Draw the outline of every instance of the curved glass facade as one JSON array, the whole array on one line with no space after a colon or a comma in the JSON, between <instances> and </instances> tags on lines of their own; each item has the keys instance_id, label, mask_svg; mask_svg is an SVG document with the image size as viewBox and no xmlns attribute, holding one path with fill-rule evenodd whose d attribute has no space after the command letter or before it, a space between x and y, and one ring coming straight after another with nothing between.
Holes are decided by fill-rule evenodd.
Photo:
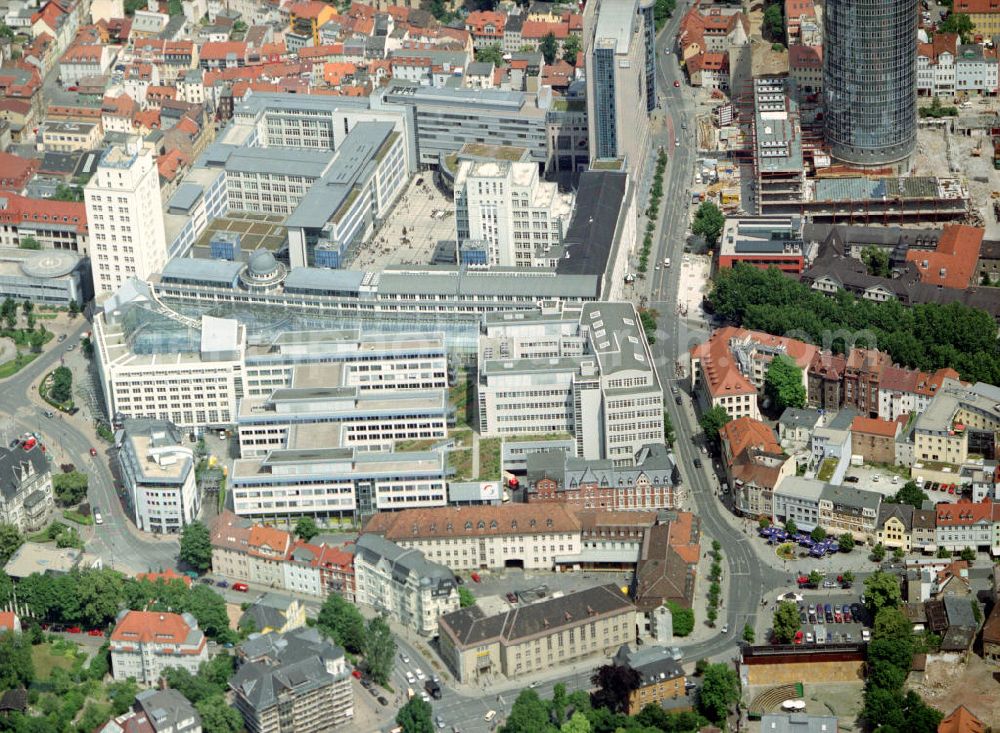
<instances>
[{"instance_id":1,"label":"curved glass facade","mask_svg":"<svg viewBox=\"0 0 1000 733\"><path fill-rule=\"evenodd\" d=\"M891 164L905 159L913 152L916 140L916 67L918 0L829 0L825 3L824 22L824 67L825 135L833 156L842 161L867 166Z\"/></svg>"}]
</instances>

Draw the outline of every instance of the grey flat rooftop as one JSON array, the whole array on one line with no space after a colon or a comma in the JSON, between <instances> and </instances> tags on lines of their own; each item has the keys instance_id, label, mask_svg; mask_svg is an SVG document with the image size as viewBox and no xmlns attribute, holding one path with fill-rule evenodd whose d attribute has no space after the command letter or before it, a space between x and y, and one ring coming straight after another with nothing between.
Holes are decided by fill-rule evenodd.
<instances>
[{"instance_id":1,"label":"grey flat rooftop","mask_svg":"<svg viewBox=\"0 0 1000 733\"><path fill-rule=\"evenodd\" d=\"M332 151L285 148L261 148L213 144L206 150L205 159L209 165L222 166L229 172L239 172L294 176L317 179L322 176L334 155Z\"/></svg>"},{"instance_id":2,"label":"grey flat rooftop","mask_svg":"<svg viewBox=\"0 0 1000 733\"><path fill-rule=\"evenodd\" d=\"M508 108L516 111L524 105L527 97L523 92L489 89L444 88L426 87L412 82L392 81L386 89L386 94L396 101L403 99L421 104L434 105L487 107Z\"/></svg>"},{"instance_id":3,"label":"grey flat rooftop","mask_svg":"<svg viewBox=\"0 0 1000 733\"><path fill-rule=\"evenodd\" d=\"M194 183L186 182L180 185L168 202L168 208L189 211L203 193L202 187Z\"/></svg>"},{"instance_id":4,"label":"grey flat rooftop","mask_svg":"<svg viewBox=\"0 0 1000 733\"><path fill-rule=\"evenodd\" d=\"M365 275L364 271L326 269L322 268L303 267L292 269L286 277L284 284L286 292L314 291L319 292L358 294Z\"/></svg>"},{"instance_id":5,"label":"grey flat rooftop","mask_svg":"<svg viewBox=\"0 0 1000 733\"><path fill-rule=\"evenodd\" d=\"M608 39L614 42L616 54L627 55L633 32L633 27L636 22L638 3L634 0L603 0L598 9L598 16L594 38L597 43Z\"/></svg>"},{"instance_id":6,"label":"grey flat rooftop","mask_svg":"<svg viewBox=\"0 0 1000 733\"><path fill-rule=\"evenodd\" d=\"M236 262L225 260L216 260L184 257L171 259L164 268L161 274L161 281L180 280L202 281L208 283L230 286L236 279L245 265L241 262Z\"/></svg>"},{"instance_id":7,"label":"grey flat rooftop","mask_svg":"<svg viewBox=\"0 0 1000 733\"><path fill-rule=\"evenodd\" d=\"M586 171L580 177L574 212L563 243L569 253L569 257L560 259L556 269L560 276L581 274L602 276L606 269L609 256L614 244L622 203L627 191L628 177L625 173L598 171Z\"/></svg>"}]
</instances>

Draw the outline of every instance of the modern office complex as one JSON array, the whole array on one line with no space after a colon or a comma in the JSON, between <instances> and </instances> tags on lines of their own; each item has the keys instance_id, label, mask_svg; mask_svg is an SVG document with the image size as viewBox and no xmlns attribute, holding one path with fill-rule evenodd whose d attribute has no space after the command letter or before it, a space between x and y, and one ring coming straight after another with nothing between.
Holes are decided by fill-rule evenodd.
<instances>
[{"instance_id":1,"label":"modern office complex","mask_svg":"<svg viewBox=\"0 0 1000 733\"><path fill-rule=\"evenodd\" d=\"M621 466L633 465L640 450L646 445L663 441L663 413L662 390L649 347L633 305L624 303L591 303L578 308L544 307L532 313L500 313L485 316L479 346L479 375L477 390L481 434L506 436L570 433L576 440L576 455L587 459L606 458Z\"/></svg>"},{"instance_id":2,"label":"modern office complex","mask_svg":"<svg viewBox=\"0 0 1000 733\"><path fill-rule=\"evenodd\" d=\"M114 293L131 277L146 279L163 269L167 259L164 222L160 196L159 175L153 149L144 146L140 138L129 138L126 143L109 147L102 156L95 173L85 187L86 212L90 236L90 247L95 297L101 299Z\"/></svg>"},{"instance_id":3,"label":"modern office complex","mask_svg":"<svg viewBox=\"0 0 1000 733\"><path fill-rule=\"evenodd\" d=\"M0 252L0 299L11 298L18 302L29 300L37 305L67 307L74 302L79 306L89 298L89 276L87 272L88 262L73 252L48 250L37 252L28 250L3 248Z\"/></svg>"},{"instance_id":4,"label":"modern office complex","mask_svg":"<svg viewBox=\"0 0 1000 733\"><path fill-rule=\"evenodd\" d=\"M656 48L649 48L655 39L655 34L647 32L646 23L651 14L641 7L639 0L603 0L586 5L585 12L594 36L585 40L590 159L624 159L627 170L635 175L642 170L648 153L650 130L649 110L655 106L655 81L648 80Z\"/></svg>"},{"instance_id":5,"label":"modern office complex","mask_svg":"<svg viewBox=\"0 0 1000 733\"><path fill-rule=\"evenodd\" d=\"M234 320L203 316L199 319L187 318L170 310L157 301L144 283L134 279L105 302L104 309L94 317L94 340L96 361L110 420L117 416L165 420L183 428L202 428L206 426L228 426L235 421L237 399L241 391L245 344L245 327Z\"/></svg>"},{"instance_id":6,"label":"modern office complex","mask_svg":"<svg viewBox=\"0 0 1000 733\"><path fill-rule=\"evenodd\" d=\"M824 5L824 42L823 47L825 115L825 136L834 157L847 163L863 166L882 166L904 162L914 149L916 141L916 92L918 0L832 0Z\"/></svg>"},{"instance_id":7,"label":"modern office complex","mask_svg":"<svg viewBox=\"0 0 1000 733\"><path fill-rule=\"evenodd\" d=\"M484 242L485 257L466 260L467 264L530 267L536 266L555 267L561 255L561 244L573 210L573 197L569 194L559 194L557 183L540 180L537 162L512 162L500 159L487 161L461 161L454 183L457 238L460 243L470 240Z\"/></svg>"},{"instance_id":8,"label":"modern office complex","mask_svg":"<svg viewBox=\"0 0 1000 733\"><path fill-rule=\"evenodd\" d=\"M356 600L389 615L394 621L424 636L432 636L437 630L439 616L459 609L459 598L454 573L444 565L428 560L420 550L404 548L380 536L368 533L357 539L354 563L356 586Z\"/></svg>"},{"instance_id":9,"label":"modern office complex","mask_svg":"<svg viewBox=\"0 0 1000 733\"><path fill-rule=\"evenodd\" d=\"M195 476L195 458L191 448L181 445L182 434L175 426L163 420L129 420L124 421L118 457L124 488L133 509L137 527L142 530L159 534L176 534L196 519L200 506L200 498Z\"/></svg>"},{"instance_id":10,"label":"modern office complex","mask_svg":"<svg viewBox=\"0 0 1000 733\"><path fill-rule=\"evenodd\" d=\"M234 509L238 515L271 520L284 519L293 522L302 515L323 518L365 517L377 511L417 507L438 507L447 504L447 461L443 451L412 451L378 452L354 448L336 448L326 447L294 448L271 450L265 457L236 459L230 478Z\"/></svg>"}]
</instances>

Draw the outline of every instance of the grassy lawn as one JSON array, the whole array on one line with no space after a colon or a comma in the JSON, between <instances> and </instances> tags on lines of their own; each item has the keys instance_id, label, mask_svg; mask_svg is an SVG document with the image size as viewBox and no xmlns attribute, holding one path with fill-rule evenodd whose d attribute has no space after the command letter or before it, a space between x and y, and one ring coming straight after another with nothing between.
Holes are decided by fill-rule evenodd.
<instances>
[{"instance_id":1,"label":"grassy lawn","mask_svg":"<svg viewBox=\"0 0 1000 733\"><path fill-rule=\"evenodd\" d=\"M448 398L450 406L455 410L456 426L469 426L469 384L467 379L464 374L457 378L456 384L449 388Z\"/></svg>"},{"instance_id":2,"label":"grassy lawn","mask_svg":"<svg viewBox=\"0 0 1000 733\"><path fill-rule=\"evenodd\" d=\"M34 353L19 353L15 358L0 365L0 379L12 376L33 361L39 355Z\"/></svg>"},{"instance_id":3,"label":"grassy lawn","mask_svg":"<svg viewBox=\"0 0 1000 733\"><path fill-rule=\"evenodd\" d=\"M484 438L479 441L479 478L484 480L497 479L500 477L501 465L501 456L502 438L497 437L495 438Z\"/></svg>"},{"instance_id":4,"label":"grassy lawn","mask_svg":"<svg viewBox=\"0 0 1000 733\"><path fill-rule=\"evenodd\" d=\"M473 441L472 438L472 430L468 428L457 428L449 431L449 439L453 440L456 447L471 447Z\"/></svg>"},{"instance_id":5,"label":"grassy lawn","mask_svg":"<svg viewBox=\"0 0 1000 733\"><path fill-rule=\"evenodd\" d=\"M71 651L57 651L52 644L41 644L32 647L31 653L37 679L41 681L47 681L50 677L53 670L57 667L68 670L73 666L75 653Z\"/></svg>"},{"instance_id":6,"label":"grassy lawn","mask_svg":"<svg viewBox=\"0 0 1000 733\"><path fill-rule=\"evenodd\" d=\"M448 451L448 466L454 470L453 480L467 480L472 478L472 453L471 449L460 449Z\"/></svg>"},{"instance_id":7,"label":"grassy lawn","mask_svg":"<svg viewBox=\"0 0 1000 733\"><path fill-rule=\"evenodd\" d=\"M828 481L832 476L837 464L837 459L833 458L827 458L821 465L816 477L821 481Z\"/></svg>"},{"instance_id":8,"label":"grassy lawn","mask_svg":"<svg viewBox=\"0 0 1000 733\"><path fill-rule=\"evenodd\" d=\"M525 435L511 436L505 437L505 442L509 443L524 442L552 441L559 440L572 440L572 436L567 433L550 433L546 434Z\"/></svg>"},{"instance_id":9,"label":"grassy lawn","mask_svg":"<svg viewBox=\"0 0 1000 733\"><path fill-rule=\"evenodd\" d=\"M84 515L76 511L67 509L62 512L64 518L75 523L83 525L91 525L95 522L92 517Z\"/></svg>"},{"instance_id":10,"label":"grassy lawn","mask_svg":"<svg viewBox=\"0 0 1000 733\"><path fill-rule=\"evenodd\" d=\"M398 441L395 445L397 451L422 451L427 450L444 439L409 439Z\"/></svg>"}]
</instances>

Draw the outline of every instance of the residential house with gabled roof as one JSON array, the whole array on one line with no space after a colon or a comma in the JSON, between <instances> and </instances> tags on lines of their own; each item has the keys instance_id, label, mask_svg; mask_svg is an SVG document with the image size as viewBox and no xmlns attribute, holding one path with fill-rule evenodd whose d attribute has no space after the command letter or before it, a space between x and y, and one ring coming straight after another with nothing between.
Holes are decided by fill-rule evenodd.
<instances>
[{"instance_id":1,"label":"residential house with gabled roof","mask_svg":"<svg viewBox=\"0 0 1000 733\"><path fill-rule=\"evenodd\" d=\"M960 705L939 723L937 733L984 733L987 729L983 722L966 707L964 705Z\"/></svg>"},{"instance_id":2,"label":"residential house with gabled roof","mask_svg":"<svg viewBox=\"0 0 1000 733\"><path fill-rule=\"evenodd\" d=\"M908 504L895 504L882 502L879 507L876 529L876 542L891 550L899 548L908 554L913 549L912 535L914 507Z\"/></svg>"},{"instance_id":3,"label":"residential house with gabled roof","mask_svg":"<svg viewBox=\"0 0 1000 733\"><path fill-rule=\"evenodd\" d=\"M208 659L206 639L193 616L188 613L180 614L163 612L126 610L119 613L109 641L113 677L117 680L125 680L131 677L141 684L154 685L167 667L178 667L196 675L200 664Z\"/></svg>"},{"instance_id":4,"label":"residential house with gabled roof","mask_svg":"<svg viewBox=\"0 0 1000 733\"><path fill-rule=\"evenodd\" d=\"M987 499L981 502L960 501L956 503L941 502L936 505L936 545L954 552L958 552L966 548L989 550L993 547L993 500Z\"/></svg>"}]
</instances>

